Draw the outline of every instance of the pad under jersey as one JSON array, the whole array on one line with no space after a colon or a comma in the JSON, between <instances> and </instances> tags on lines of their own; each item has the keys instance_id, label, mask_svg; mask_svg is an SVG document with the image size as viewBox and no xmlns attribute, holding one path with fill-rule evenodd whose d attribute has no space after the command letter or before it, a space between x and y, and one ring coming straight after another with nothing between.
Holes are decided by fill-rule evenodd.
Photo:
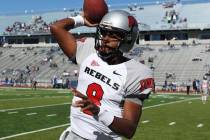
<instances>
[{"instance_id":1,"label":"pad under jersey","mask_svg":"<svg viewBox=\"0 0 210 140\"><path fill-rule=\"evenodd\" d=\"M153 87L153 81L152 72L149 68L142 64L132 59L126 62L120 64L114 65L109 65L100 58L97 54L94 48L94 38L88 38L83 42L79 42L77 47L76 60L80 67L79 73L77 90L92 99L97 105L107 109L109 111L115 116L122 117L123 107L123 102L126 98L130 97L134 98L141 97L142 99L147 97L151 91ZM80 111L80 109L72 106L71 109L71 130L75 133L87 139L101 139L99 140L108 139L121 139L121 137L110 130L109 128L98 121L92 116L87 114ZM74 102L80 98L74 97L72 102Z\"/></svg>"}]
</instances>

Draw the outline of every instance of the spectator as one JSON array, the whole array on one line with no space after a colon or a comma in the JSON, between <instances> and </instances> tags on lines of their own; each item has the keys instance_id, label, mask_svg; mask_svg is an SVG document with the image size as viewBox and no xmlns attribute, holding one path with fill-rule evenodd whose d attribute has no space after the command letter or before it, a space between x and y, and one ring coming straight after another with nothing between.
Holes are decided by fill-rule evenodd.
<instances>
[{"instance_id":1,"label":"spectator","mask_svg":"<svg viewBox=\"0 0 210 140\"><path fill-rule=\"evenodd\" d=\"M201 84L199 79L196 80L197 93L200 93L201 89Z\"/></svg>"},{"instance_id":2,"label":"spectator","mask_svg":"<svg viewBox=\"0 0 210 140\"><path fill-rule=\"evenodd\" d=\"M197 83L196 85L197 81L198 80L194 79L192 85L194 91L197 95Z\"/></svg>"},{"instance_id":3,"label":"spectator","mask_svg":"<svg viewBox=\"0 0 210 140\"><path fill-rule=\"evenodd\" d=\"M201 98L203 104L205 104L207 100L209 88L209 82L206 75L203 77L202 85L202 89Z\"/></svg>"},{"instance_id":4,"label":"spectator","mask_svg":"<svg viewBox=\"0 0 210 140\"><path fill-rule=\"evenodd\" d=\"M57 88L63 88L63 79L61 77L57 79Z\"/></svg>"},{"instance_id":5,"label":"spectator","mask_svg":"<svg viewBox=\"0 0 210 140\"><path fill-rule=\"evenodd\" d=\"M7 85L9 82L9 80L7 76L5 78L5 84Z\"/></svg>"},{"instance_id":6,"label":"spectator","mask_svg":"<svg viewBox=\"0 0 210 140\"><path fill-rule=\"evenodd\" d=\"M78 70L75 69L74 72L74 76L77 77L78 75Z\"/></svg>"},{"instance_id":7,"label":"spectator","mask_svg":"<svg viewBox=\"0 0 210 140\"><path fill-rule=\"evenodd\" d=\"M186 84L187 91L186 89L187 92L187 95L189 95L190 91L191 84L191 80L189 79Z\"/></svg>"},{"instance_id":8,"label":"spectator","mask_svg":"<svg viewBox=\"0 0 210 140\"><path fill-rule=\"evenodd\" d=\"M163 90L168 90L168 84L167 80L164 81Z\"/></svg>"},{"instance_id":9,"label":"spectator","mask_svg":"<svg viewBox=\"0 0 210 140\"><path fill-rule=\"evenodd\" d=\"M53 81L53 88L57 88L57 76L55 74L53 77L52 83Z\"/></svg>"},{"instance_id":10,"label":"spectator","mask_svg":"<svg viewBox=\"0 0 210 140\"><path fill-rule=\"evenodd\" d=\"M38 83L36 79L33 79L32 88L32 89L36 90L37 89L37 85Z\"/></svg>"},{"instance_id":11,"label":"spectator","mask_svg":"<svg viewBox=\"0 0 210 140\"><path fill-rule=\"evenodd\" d=\"M68 88L69 90L70 86L70 81L68 77L66 80L65 88Z\"/></svg>"}]
</instances>

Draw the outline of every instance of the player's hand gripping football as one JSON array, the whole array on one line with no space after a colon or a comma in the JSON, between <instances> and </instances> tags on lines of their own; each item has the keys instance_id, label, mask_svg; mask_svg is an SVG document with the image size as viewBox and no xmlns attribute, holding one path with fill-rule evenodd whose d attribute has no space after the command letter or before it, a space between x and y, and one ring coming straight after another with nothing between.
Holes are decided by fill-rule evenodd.
<instances>
[{"instance_id":1,"label":"player's hand gripping football","mask_svg":"<svg viewBox=\"0 0 210 140\"><path fill-rule=\"evenodd\" d=\"M90 27L95 27L99 24L93 24L89 21L88 20L85 16L84 12L82 12L81 15L84 19L84 25Z\"/></svg>"},{"instance_id":2,"label":"player's hand gripping football","mask_svg":"<svg viewBox=\"0 0 210 140\"><path fill-rule=\"evenodd\" d=\"M72 92L74 96L81 98L81 100L79 100L73 103L72 106L76 107L80 107L82 112L83 112L89 115L94 115L94 116L98 115L98 114L100 110L100 108L96 105L86 96L81 93L75 89L71 89L71 93Z\"/></svg>"}]
</instances>

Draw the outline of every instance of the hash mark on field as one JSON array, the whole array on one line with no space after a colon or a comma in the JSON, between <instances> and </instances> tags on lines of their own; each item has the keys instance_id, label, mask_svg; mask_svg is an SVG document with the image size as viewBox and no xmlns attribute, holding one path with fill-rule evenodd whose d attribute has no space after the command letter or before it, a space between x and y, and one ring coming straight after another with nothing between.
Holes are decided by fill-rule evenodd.
<instances>
[{"instance_id":1,"label":"hash mark on field","mask_svg":"<svg viewBox=\"0 0 210 140\"><path fill-rule=\"evenodd\" d=\"M142 121L143 124L150 122L149 120L144 120L146 121Z\"/></svg>"},{"instance_id":2,"label":"hash mark on field","mask_svg":"<svg viewBox=\"0 0 210 140\"><path fill-rule=\"evenodd\" d=\"M58 116L56 115L58 114L50 114L45 116L49 117Z\"/></svg>"},{"instance_id":3,"label":"hash mark on field","mask_svg":"<svg viewBox=\"0 0 210 140\"><path fill-rule=\"evenodd\" d=\"M191 104L193 102L189 101L188 104Z\"/></svg>"},{"instance_id":4,"label":"hash mark on field","mask_svg":"<svg viewBox=\"0 0 210 140\"><path fill-rule=\"evenodd\" d=\"M201 123L196 126L199 128L200 128L204 126L205 125Z\"/></svg>"},{"instance_id":5,"label":"hash mark on field","mask_svg":"<svg viewBox=\"0 0 210 140\"><path fill-rule=\"evenodd\" d=\"M29 116L32 115L36 115L38 113L34 112L36 113L31 113L25 114Z\"/></svg>"},{"instance_id":6,"label":"hash mark on field","mask_svg":"<svg viewBox=\"0 0 210 140\"><path fill-rule=\"evenodd\" d=\"M172 122L168 124L171 126L177 124L175 123L177 122Z\"/></svg>"},{"instance_id":7,"label":"hash mark on field","mask_svg":"<svg viewBox=\"0 0 210 140\"><path fill-rule=\"evenodd\" d=\"M8 114L17 114L19 112L15 111L13 112L8 112Z\"/></svg>"}]
</instances>

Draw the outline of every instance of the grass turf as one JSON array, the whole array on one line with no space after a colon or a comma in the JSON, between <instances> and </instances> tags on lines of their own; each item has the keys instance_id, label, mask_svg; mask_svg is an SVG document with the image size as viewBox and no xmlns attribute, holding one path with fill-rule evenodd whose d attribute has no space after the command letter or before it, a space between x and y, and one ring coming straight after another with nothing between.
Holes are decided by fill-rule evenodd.
<instances>
[{"instance_id":1,"label":"grass turf","mask_svg":"<svg viewBox=\"0 0 210 140\"><path fill-rule=\"evenodd\" d=\"M69 122L69 105L71 102L72 96L68 90L45 90L43 89L34 91L30 89L0 89L0 139L5 137L32 131L40 131L7 138L11 140L57 140L62 131L68 126L61 126ZM210 139L210 118L209 120L210 112L210 103L202 104L198 96L193 96L165 94L158 94L154 95L151 95L149 99L145 101L143 113L134 137L131 139L138 140L140 139L145 140L205 140ZM58 128L42 131L42 129L54 127L54 126L58 126ZM14 110L7 110L12 109Z\"/></svg>"}]
</instances>

